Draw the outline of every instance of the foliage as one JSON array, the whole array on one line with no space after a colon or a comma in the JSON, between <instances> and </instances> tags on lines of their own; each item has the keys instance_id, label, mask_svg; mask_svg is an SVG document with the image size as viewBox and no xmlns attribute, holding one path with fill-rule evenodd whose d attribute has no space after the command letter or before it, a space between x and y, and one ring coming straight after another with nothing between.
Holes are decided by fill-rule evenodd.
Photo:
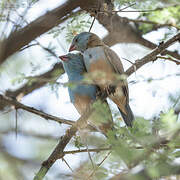
<instances>
[{"instance_id":1,"label":"foliage","mask_svg":"<svg viewBox=\"0 0 180 180\"><path fill-rule=\"evenodd\" d=\"M140 16L141 19L149 20L150 21L157 22L159 24L172 24L180 27L180 15L179 13L180 9L180 5L178 6L174 6L165 8L155 11L149 13L145 13L141 15ZM150 31L154 28L155 25L151 24L148 24L144 23L139 26L140 30L142 30L144 34ZM157 24L156 26L158 26Z\"/></svg>"},{"instance_id":2,"label":"foliage","mask_svg":"<svg viewBox=\"0 0 180 180\"><path fill-rule=\"evenodd\" d=\"M77 169L71 174L67 174L63 172L66 179L72 176L79 180L92 175L92 179L105 180L118 174L122 176L126 176L126 179L141 180L159 178L163 176L168 177L179 173L180 143L180 125L174 104L178 107L179 93L170 97L169 103L165 108L170 107L168 111L163 111L159 108L160 115L154 115L154 118L145 119L144 117L137 117L132 129L124 127L122 120L116 110L112 109L112 116L115 121L114 130L109 132L107 139L98 132L94 133L88 132L88 137L75 136L68 149L86 149L87 146L82 139L87 138L88 149L94 148L98 149L103 148L109 148L109 150L99 150L98 153L90 152L94 167L93 167L87 152L79 156L84 161L79 160L76 164ZM63 134L67 127L61 126L57 131L53 130L59 126L59 124L47 122L37 116L18 109L17 114L14 106L10 106L7 112L2 112L0 116L1 123L0 132L0 147L1 151L0 158L0 179L23 179L25 173L28 178L30 173L34 174L40 166L42 162L49 154L55 146L57 139L48 136L49 129L52 124L55 126L49 132L59 137ZM45 81L51 91L47 91L58 96L61 83L57 82L58 78L64 71L60 70L53 71L50 78L39 78L33 75L39 74L40 66L44 68L43 63L35 63L33 58L29 60L29 67L24 64L29 59L25 57L29 52L24 51L20 56L12 56L5 65L1 65L0 69L1 87L5 86L5 84L10 81L13 88L25 84L28 89L35 83L39 83ZM164 24L171 24L176 26L180 26L180 6L172 4L179 2L175 0L158 1L156 0L115 0L115 9L121 9L135 2L137 3L129 9L132 10L156 10L151 12L139 13L137 20L153 21L158 24L137 23L133 28L139 33L143 35L158 29L158 26ZM88 31L93 19L87 13L83 12L74 16L69 16L66 22L50 30L47 34L52 35L52 39L56 39L63 34L68 44L76 34L84 31ZM1 27L4 27L4 23L11 24L9 28L1 28L6 30L11 27L15 26L8 18L8 11L12 13L16 10L30 8L40 0L2 0L0 4L1 11L0 16ZM93 105L98 113L93 115L93 121L99 125L109 119L109 113L105 104L98 101ZM31 143L33 148L31 153L28 147L23 147L30 155L26 157L17 152L15 147L22 145L17 144L22 141L21 137L27 137L29 136L34 137ZM53 52L58 49L53 43L49 43L46 48L39 43L43 50L46 50L46 59L48 59ZM173 27L169 28L165 27L166 31L163 41L177 32ZM17 116L18 122L18 139L14 141L14 122ZM42 100L41 106L44 106L44 102L48 101L47 97L43 99L33 98L34 103L39 103L38 101ZM38 108L53 114L55 109L51 110L37 106ZM154 79L151 76L145 80L148 83L153 83ZM92 81L87 74L85 82L92 83ZM74 84L69 83L67 87L74 87ZM5 105L0 101L0 107ZM8 5L13 5L11 8L7 8ZM33 141L37 138L39 142ZM71 167L71 160L68 162ZM8 79L9 75L13 76ZM56 171L53 169L52 174ZM42 58L37 54L38 58ZM74 158L78 156L72 155ZM20 62L20 57L23 57ZM19 99L20 97L13 97ZM56 141L51 142L52 139Z\"/></svg>"},{"instance_id":3,"label":"foliage","mask_svg":"<svg viewBox=\"0 0 180 180\"><path fill-rule=\"evenodd\" d=\"M67 21L66 25L65 25L61 27L56 27L49 31L49 34L53 34L54 39L55 38L58 37L61 33L65 32L66 34L66 41L70 43L75 35L79 33L84 31L88 31L88 29L90 26L92 22L90 21L92 21L90 16L86 13L79 13L79 14L72 17L71 19L67 20Z\"/></svg>"},{"instance_id":4,"label":"foliage","mask_svg":"<svg viewBox=\"0 0 180 180\"><path fill-rule=\"evenodd\" d=\"M79 34L80 32L87 31L88 27L89 28L91 24L91 19L88 14L85 14L83 13L78 16L74 16L71 20L67 22L67 26L66 30L67 28L66 40L69 42L71 42L75 34Z\"/></svg>"},{"instance_id":5,"label":"foliage","mask_svg":"<svg viewBox=\"0 0 180 180\"><path fill-rule=\"evenodd\" d=\"M125 169L124 171L130 172L133 168L137 167L142 166L145 172L147 172L147 176L145 176L142 174L134 173L130 179L139 179L146 180L148 175L149 179L157 178L161 177L162 174L166 174L166 176L173 174L175 166L173 166L175 159L180 157L179 150L178 151L180 136L179 137L180 129L180 124L177 120L177 117L174 113L172 109L167 112L162 114L158 120L161 123L154 125L155 121L146 120L143 118L138 117L135 122L133 129L129 129L116 126L116 131L109 132L108 138L106 144L111 146L111 153L109 157L104 162L101 166L97 166L106 156L109 152L102 152L98 154L94 154L92 157L94 162L98 162L95 168L91 168L91 163L85 163L74 175L77 179L77 173L79 179L83 179L84 176L92 174L94 171L94 179L109 179L109 175L114 173L124 167ZM102 177L97 174L101 169ZM155 134L153 128L155 127L154 126L158 129ZM122 176L124 174L122 170ZM121 171L118 172L121 174Z\"/></svg>"}]
</instances>

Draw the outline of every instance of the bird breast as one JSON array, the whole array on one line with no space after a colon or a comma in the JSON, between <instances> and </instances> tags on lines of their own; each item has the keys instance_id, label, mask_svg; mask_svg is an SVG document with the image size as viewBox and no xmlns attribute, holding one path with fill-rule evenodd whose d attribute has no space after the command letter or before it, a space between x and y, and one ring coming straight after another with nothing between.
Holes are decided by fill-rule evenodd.
<instances>
[{"instance_id":1,"label":"bird breast","mask_svg":"<svg viewBox=\"0 0 180 180\"><path fill-rule=\"evenodd\" d=\"M90 48L85 51L84 54L84 60L86 68L88 72L89 74L90 72L91 79L101 87L102 84L103 88L105 86L112 83L115 78L114 74L114 70L107 59L107 58L104 52L104 48L103 46L99 46L99 47Z\"/></svg>"},{"instance_id":2,"label":"bird breast","mask_svg":"<svg viewBox=\"0 0 180 180\"><path fill-rule=\"evenodd\" d=\"M83 55L84 57L85 67L86 65L87 70L89 70L91 64L96 62L97 61L101 59L101 60L105 60L106 58L103 47L101 46L99 47L89 48L85 51Z\"/></svg>"}]
</instances>

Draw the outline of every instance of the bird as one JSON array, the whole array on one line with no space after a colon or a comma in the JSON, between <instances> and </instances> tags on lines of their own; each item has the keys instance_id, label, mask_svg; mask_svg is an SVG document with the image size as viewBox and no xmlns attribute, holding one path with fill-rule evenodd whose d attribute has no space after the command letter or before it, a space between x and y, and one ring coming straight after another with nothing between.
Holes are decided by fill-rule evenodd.
<instances>
[{"instance_id":1,"label":"bird","mask_svg":"<svg viewBox=\"0 0 180 180\"><path fill-rule=\"evenodd\" d=\"M109 96L108 96L117 106L123 118L125 123L128 127L132 127L134 119L134 116L129 104L129 93L128 84L126 78L124 74L124 71L122 63L120 59L116 53L106 45L103 42L96 34L89 32L82 32L74 37L70 46L69 51L70 52L74 50L80 51L83 55L84 59L84 63L86 67L88 73L90 74L94 84L96 84L100 87L102 91L105 90L109 92ZM111 90L114 89L114 92L112 93L111 94L109 90Z\"/></svg>"},{"instance_id":2,"label":"bird","mask_svg":"<svg viewBox=\"0 0 180 180\"><path fill-rule=\"evenodd\" d=\"M74 54L72 53L68 53L68 54L60 56L59 57L62 61L64 69L67 74L69 81L69 83L72 83L72 86L69 86L68 89L70 100L75 107L79 114L81 115L85 112L87 107L93 102L97 99L97 94L99 94L99 87L95 85L87 84L83 84L84 74L87 72L84 64L83 57L81 53ZM88 123L104 134L107 138L109 131L113 130L113 120L111 112L109 107L106 101L105 101L95 107L95 112L92 113L88 120Z\"/></svg>"}]
</instances>

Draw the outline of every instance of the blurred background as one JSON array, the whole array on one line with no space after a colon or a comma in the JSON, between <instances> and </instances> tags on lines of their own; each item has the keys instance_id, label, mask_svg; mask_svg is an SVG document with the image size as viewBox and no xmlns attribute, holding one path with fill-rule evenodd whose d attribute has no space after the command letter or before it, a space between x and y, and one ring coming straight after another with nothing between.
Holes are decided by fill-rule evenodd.
<instances>
[{"instance_id":1,"label":"blurred background","mask_svg":"<svg viewBox=\"0 0 180 180\"><path fill-rule=\"evenodd\" d=\"M92 23L93 19L91 12L83 11L79 7L73 11L73 14L68 15L66 20L34 40L24 47L18 52L9 57L4 63L0 65L0 94L6 95L15 98L25 105L32 107L44 112L64 119L76 121L80 116L70 101L66 85L65 84L68 80L67 76L61 66L59 56L67 53L73 36L79 32L88 31ZM91 30L91 32L95 33L119 55L126 71L137 60L143 57L150 52L157 45L161 42L167 40L175 35L180 30L180 2L173 0L160 1L152 0L141 1L127 0L115 0L113 3L113 9L117 11L128 6L132 6L121 12L115 13L122 20L111 27L120 26L110 31L109 25L103 23L102 17L96 18ZM60 138L66 131L69 125L60 124L54 121L45 119L27 111L19 109L17 110L12 106L0 102L0 179L4 180L6 179L11 180L32 179L40 168L41 164L50 154ZM177 123L180 109L180 66L171 60L174 59L180 61L179 59L167 54L167 56L162 56L155 61L146 64L130 76L128 77L130 100L130 104L137 121L140 119L151 125L154 119L159 119L162 114L169 114L170 118L175 116ZM18 30L26 26L37 18L66 2L65 0L0 0L0 28L1 40L9 36L10 33ZM92 168L89 159L88 153L87 153L70 154L65 156L65 159L73 170L74 174L64 161L58 160L47 174L45 179L84 179ZM108 158L97 171L92 179L108 179L127 168L123 163L122 159L112 154ZM87 137L88 146L94 148L107 147L106 139L99 133L90 133ZM124 125L123 121L119 121L121 116L116 107L109 99L108 101L115 121L119 127ZM107 151L96 153L90 153L95 163L100 163L107 153ZM77 143L79 137L78 134L70 142L65 150L73 150L78 148ZM172 51L180 57L180 43L176 42L167 49ZM179 154L174 160L178 162ZM16 120L17 122L17 137L16 134ZM115 33L115 37L110 36ZM178 148L175 152L180 152ZM81 176L76 175L80 172ZM115 20L111 20L113 24ZM82 168L86 168L81 172ZM175 179L179 177L171 177Z\"/></svg>"}]
</instances>

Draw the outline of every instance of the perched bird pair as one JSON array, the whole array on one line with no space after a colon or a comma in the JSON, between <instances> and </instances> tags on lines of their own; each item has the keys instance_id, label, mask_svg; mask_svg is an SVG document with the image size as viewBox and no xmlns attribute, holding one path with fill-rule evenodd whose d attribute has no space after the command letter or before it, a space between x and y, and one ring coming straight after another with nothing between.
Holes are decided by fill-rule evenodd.
<instances>
[{"instance_id":1,"label":"perched bird pair","mask_svg":"<svg viewBox=\"0 0 180 180\"><path fill-rule=\"evenodd\" d=\"M129 94L128 87L126 79L121 76L125 73L121 62L117 54L102 42L102 40L96 35L92 33L88 32L84 32L75 36L70 47L69 51L75 50L80 51L83 55L82 59L84 66L85 64L84 70L88 70L87 71L95 86L89 85L91 87L99 87L102 91L107 90L108 93L110 87L114 87L114 93L109 93L109 98L117 105L126 124L128 126L132 127L132 123L134 119L133 114L129 105ZM80 111L78 106L74 104L77 110ZM88 93L87 96L92 97ZM72 69L76 67L72 66ZM66 69L64 70L68 73ZM77 86L79 90L80 88ZM80 94L82 95L82 91ZM79 99L81 99L81 95ZM83 102L83 97L82 100Z\"/></svg>"},{"instance_id":2,"label":"perched bird pair","mask_svg":"<svg viewBox=\"0 0 180 180\"><path fill-rule=\"evenodd\" d=\"M67 73L69 81L69 82L73 85L68 87L69 94L71 102L72 102L76 109L79 113L81 115L85 112L86 108L93 102L96 100L96 97L99 90L98 86L94 85L91 85L83 84L82 80L84 79L84 73L86 73L86 69L84 65L83 58L84 57L80 54L73 54L69 53L69 54L58 57L62 60L65 71ZM106 100L103 102L101 102L97 104L97 106L96 111L92 113L92 114L88 120L88 124L92 126L96 129L101 132L106 136L107 136L108 131L113 129L113 122L111 113L108 105L106 101Z\"/></svg>"}]
</instances>

